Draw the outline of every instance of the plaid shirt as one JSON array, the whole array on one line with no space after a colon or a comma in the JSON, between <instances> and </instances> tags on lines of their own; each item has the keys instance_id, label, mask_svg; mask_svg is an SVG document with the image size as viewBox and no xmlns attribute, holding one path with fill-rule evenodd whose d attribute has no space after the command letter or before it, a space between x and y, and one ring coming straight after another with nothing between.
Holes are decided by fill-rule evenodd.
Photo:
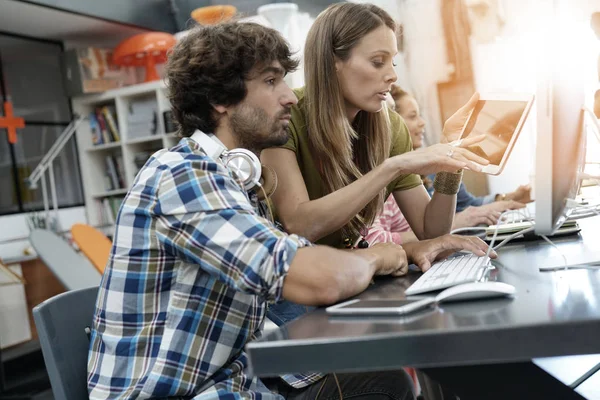
<instances>
[{"instance_id":1,"label":"plaid shirt","mask_svg":"<svg viewBox=\"0 0 600 400\"><path fill-rule=\"evenodd\" d=\"M256 195L251 193L252 201L239 182L220 164L203 153L196 142L185 138L173 149L156 152L138 174L119 211L111 255L101 282L94 318L88 362L88 386L91 399L168 398L203 399L228 398L280 399L278 395L270 392L260 380L246 375L248 360L243 347L262 333L267 302L281 300L283 281L297 249L311 244L305 239L281 232L255 212ZM318 374L283 377L288 383L297 388L307 386L322 377Z\"/></svg>"}]
</instances>

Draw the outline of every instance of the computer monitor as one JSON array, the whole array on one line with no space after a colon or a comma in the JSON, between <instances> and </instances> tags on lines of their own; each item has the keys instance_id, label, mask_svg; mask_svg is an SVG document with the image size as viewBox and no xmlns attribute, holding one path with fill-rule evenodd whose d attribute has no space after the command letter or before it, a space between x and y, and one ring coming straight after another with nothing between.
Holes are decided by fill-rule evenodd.
<instances>
[{"instance_id":1,"label":"computer monitor","mask_svg":"<svg viewBox=\"0 0 600 400\"><path fill-rule=\"evenodd\" d=\"M563 224L568 212L567 199L575 199L578 192L585 163L586 136L583 129L584 81L581 52L586 50L574 43L574 37L567 32L571 25L564 7L572 7L571 1L554 0L550 28L546 37L547 45L542 54L536 99L537 119L536 161L534 186L536 203L535 218L535 233L539 235L551 235Z\"/></svg>"}]
</instances>

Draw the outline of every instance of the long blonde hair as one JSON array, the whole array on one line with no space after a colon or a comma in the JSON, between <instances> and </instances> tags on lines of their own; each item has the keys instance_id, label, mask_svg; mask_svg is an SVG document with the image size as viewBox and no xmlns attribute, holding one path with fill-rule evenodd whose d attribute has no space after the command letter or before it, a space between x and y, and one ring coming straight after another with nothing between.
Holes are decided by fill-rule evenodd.
<instances>
[{"instance_id":1,"label":"long blonde hair","mask_svg":"<svg viewBox=\"0 0 600 400\"><path fill-rule=\"evenodd\" d=\"M329 7L318 16L309 31L305 46L305 99L307 110L307 123L309 140L316 160L319 164L322 178L325 186L330 193L343 188L382 163L389 156L391 139L389 117L386 106L377 114L360 110L352 124L348 120L345 109L345 102L335 68L336 58L344 61L348 59L352 50L364 36L384 24L396 33L396 25L393 19L379 7L369 4L339 3ZM360 232L362 228L371 224L383 204L385 193L385 188L365 206L363 210L342 228L344 235L352 235Z\"/></svg>"}]
</instances>

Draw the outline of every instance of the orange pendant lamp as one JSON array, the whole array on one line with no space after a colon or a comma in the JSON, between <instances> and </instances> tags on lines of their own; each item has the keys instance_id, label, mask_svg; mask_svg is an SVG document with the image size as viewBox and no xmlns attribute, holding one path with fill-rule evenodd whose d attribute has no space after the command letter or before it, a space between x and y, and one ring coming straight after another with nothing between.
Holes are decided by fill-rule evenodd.
<instances>
[{"instance_id":1,"label":"orange pendant lamp","mask_svg":"<svg viewBox=\"0 0 600 400\"><path fill-rule=\"evenodd\" d=\"M229 20L235 15L237 11L236 7L229 5L214 5L212 6L201 7L196 9L191 12L191 17L197 22L202 25L212 25Z\"/></svg>"},{"instance_id":2,"label":"orange pendant lamp","mask_svg":"<svg viewBox=\"0 0 600 400\"><path fill-rule=\"evenodd\" d=\"M133 36L121 42L115 49L113 53L113 62L118 65L127 66L145 67L146 71L145 83L160 79L155 67L156 63L164 63L167 59L167 53L176 43L176 39L172 34L161 32L149 32Z\"/></svg>"}]
</instances>

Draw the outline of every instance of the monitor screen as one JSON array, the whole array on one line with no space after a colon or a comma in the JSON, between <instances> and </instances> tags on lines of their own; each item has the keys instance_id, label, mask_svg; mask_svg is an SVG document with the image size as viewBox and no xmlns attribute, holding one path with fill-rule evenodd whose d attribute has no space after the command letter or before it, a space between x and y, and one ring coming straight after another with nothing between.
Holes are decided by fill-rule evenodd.
<instances>
[{"instance_id":1,"label":"monitor screen","mask_svg":"<svg viewBox=\"0 0 600 400\"><path fill-rule=\"evenodd\" d=\"M573 6L570 0L558 0L553 5L553 23L548 26L548 36L544 42L546 47L540 56L537 97L537 122L535 188L536 211L535 216L535 233L540 234L553 234L567 218L565 208L568 199L575 199L580 185L580 175L585 165L585 153L586 143L583 125L583 109L585 98L585 91L582 55L584 50L579 46L574 45L572 37L564 34L567 30L572 30L579 25L570 20L569 8ZM558 59L555 54L562 54Z\"/></svg>"}]
</instances>

